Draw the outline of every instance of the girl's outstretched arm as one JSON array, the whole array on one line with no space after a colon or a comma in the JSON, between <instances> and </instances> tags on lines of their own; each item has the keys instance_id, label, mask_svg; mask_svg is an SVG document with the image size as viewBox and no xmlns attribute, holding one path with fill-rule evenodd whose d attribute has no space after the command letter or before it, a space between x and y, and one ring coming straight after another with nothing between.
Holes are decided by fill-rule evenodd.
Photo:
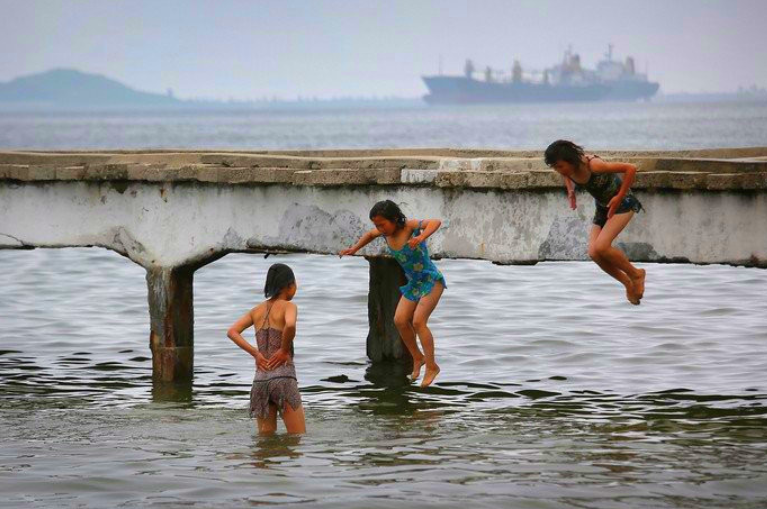
<instances>
[{"instance_id":1,"label":"girl's outstretched arm","mask_svg":"<svg viewBox=\"0 0 767 509\"><path fill-rule=\"evenodd\" d=\"M573 181L568 177L562 175L567 192L568 197L570 204L570 208L574 211L577 207L576 198Z\"/></svg>"},{"instance_id":2,"label":"girl's outstretched arm","mask_svg":"<svg viewBox=\"0 0 767 509\"><path fill-rule=\"evenodd\" d=\"M373 240L382 234L376 229L372 229L364 234L356 244L350 248L343 250L339 252L339 256L341 257L345 255L352 255L365 246Z\"/></svg>"},{"instance_id":3,"label":"girl's outstretched arm","mask_svg":"<svg viewBox=\"0 0 767 509\"><path fill-rule=\"evenodd\" d=\"M284 315L285 323L282 334L280 349L271 356L266 364L269 370L273 369L289 361L290 357L291 346L296 334L297 310L297 306L291 302L287 302Z\"/></svg>"},{"instance_id":4,"label":"girl's outstretched arm","mask_svg":"<svg viewBox=\"0 0 767 509\"><path fill-rule=\"evenodd\" d=\"M407 221L407 226L413 229L420 228L422 229L421 234L416 237L411 238L408 242L412 250L419 244L424 241L435 232L438 230L442 223L440 219L432 219L418 220L412 219Z\"/></svg>"},{"instance_id":5,"label":"girl's outstretched arm","mask_svg":"<svg viewBox=\"0 0 767 509\"><path fill-rule=\"evenodd\" d=\"M623 200L628 192L634 180L636 173L636 166L630 163L610 162L606 162L597 158L591 159L590 167L592 171L599 173L624 173L621 187L617 195L611 199L608 205L608 218L612 218L617 208Z\"/></svg>"},{"instance_id":6,"label":"girl's outstretched arm","mask_svg":"<svg viewBox=\"0 0 767 509\"><path fill-rule=\"evenodd\" d=\"M228 330L227 335L234 343L254 357L258 368L267 370L266 359L257 349L242 337L241 333L253 325L251 310L235 322Z\"/></svg>"}]
</instances>

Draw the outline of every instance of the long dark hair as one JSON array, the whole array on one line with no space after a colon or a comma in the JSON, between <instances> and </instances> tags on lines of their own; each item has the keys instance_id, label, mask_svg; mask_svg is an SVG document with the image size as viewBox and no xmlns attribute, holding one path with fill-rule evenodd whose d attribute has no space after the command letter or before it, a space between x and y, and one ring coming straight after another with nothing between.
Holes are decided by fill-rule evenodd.
<instances>
[{"instance_id":1,"label":"long dark hair","mask_svg":"<svg viewBox=\"0 0 767 509\"><path fill-rule=\"evenodd\" d=\"M370 210L369 217L372 220L375 216L380 216L394 223L399 228L405 227L406 217L402 211L396 203L390 200L384 200L376 203Z\"/></svg>"},{"instance_id":2,"label":"long dark hair","mask_svg":"<svg viewBox=\"0 0 767 509\"><path fill-rule=\"evenodd\" d=\"M295 282L295 277L291 267L281 263L277 263L270 266L267 273L264 290L264 294L267 299L270 299L276 296L283 290Z\"/></svg>"},{"instance_id":3,"label":"long dark hair","mask_svg":"<svg viewBox=\"0 0 767 509\"><path fill-rule=\"evenodd\" d=\"M581 159L584 155L584 151L582 147L568 140L557 140L549 145L545 152L545 163L551 167L559 161L564 161L571 164L577 168L581 163Z\"/></svg>"}]
</instances>

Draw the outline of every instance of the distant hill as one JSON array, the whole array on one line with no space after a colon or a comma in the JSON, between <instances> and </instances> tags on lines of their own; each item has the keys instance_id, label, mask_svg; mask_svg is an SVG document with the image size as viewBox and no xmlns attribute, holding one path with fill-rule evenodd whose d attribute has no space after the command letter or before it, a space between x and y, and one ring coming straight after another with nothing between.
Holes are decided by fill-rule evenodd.
<instances>
[{"instance_id":1,"label":"distant hill","mask_svg":"<svg viewBox=\"0 0 767 509\"><path fill-rule=\"evenodd\" d=\"M138 91L105 76L87 73L72 69L55 69L46 72L20 77L5 83L0 82L0 111L36 111L81 109L154 109L177 108L199 110L328 110L401 108L420 107L425 106L421 98L375 97L342 97L330 99L309 99L285 100L276 98L245 101L237 100L224 101L205 99L178 99L169 94L165 95Z\"/></svg>"},{"instance_id":2,"label":"distant hill","mask_svg":"<svg viewBox=\"0 0 767 509\"><path fill-rule=\"evenodd\" d=\"M0 104L24 104L46 106L75 106L79 107L96 106L167 106L179 105L183 103L169 95L141 92L101 75L85 73L74 69L55 69L41 73L20 77L6 83L0 83Z\"/></svg>"}]
</instances>

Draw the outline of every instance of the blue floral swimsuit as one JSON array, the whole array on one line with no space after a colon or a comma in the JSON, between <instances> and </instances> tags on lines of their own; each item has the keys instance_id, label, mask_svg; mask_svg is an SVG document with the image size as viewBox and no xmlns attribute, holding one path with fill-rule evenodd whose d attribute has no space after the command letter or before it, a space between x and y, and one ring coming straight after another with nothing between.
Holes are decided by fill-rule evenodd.
<instances>
[{"instance_id":1,"label":"blue floral swimsuit","mask_svg":"<svg viewBox=\"0 0 767 509\"><path fill-rule=\"evenodd\" d=\"M407 284L399 288L405 298L416 302L431 292L437 281L441 282L447 289L445 278L431 259L425 242L421 242L415 249L411 249L407 242L399 251L390 247L387 240L387 249L401 266L408 280ZM413 236L418 236L421 231L420 227L413 230Z\"/></svg>"}]
</instances>

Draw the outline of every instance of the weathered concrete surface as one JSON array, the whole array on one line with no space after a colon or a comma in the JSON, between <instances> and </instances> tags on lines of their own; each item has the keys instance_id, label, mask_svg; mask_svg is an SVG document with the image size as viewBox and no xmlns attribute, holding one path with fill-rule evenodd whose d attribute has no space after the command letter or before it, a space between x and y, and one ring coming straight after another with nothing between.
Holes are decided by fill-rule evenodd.
<instances>
[{"instance_id":1,"label":"weathered concrete surface","mask_svg":"<svg viewBox=\"0 0 767 509\"><path fill-rule=\"evenodd\" d=\"M192 274L194 269L230 252L296 252L335 253L354 242L371 225L367 216L372 203L388 197L400 203L410 217L443 219L444 227L428 241L435 257L476 258L501 263L533 263L544 260L586 260L586 241L594 206L590 197L580 194L578 210L569 210L560 177L544 166L541 153L439 149L374 151L248 152L123 151L103 152L0 152L0 248L99 246L117 251L146 268L152 317L151 343L156 377L162 381L192 377ZM634 261L714 263L767 267L767 147L675 152L599 152L605 158L635 162L640 169L633 189L646 208L621 235L620 242ZM371 285L371 338L391 336L388 324L395 290L376 283L377 265L373 261ZM369 346L370 358L398 357L399 342ZM383 241L373 243L360 254L375 256L385 253Z\"/></svg>"},{"instance_id":2,"label":"weathered concrete surface","mask_svg":"<svg viewBox=\"0 0 767 509\"><path fill-rule=\"evenodd\" d=\"M543 165L540 153L491 151L487 157L477 150L414 149L398 151L263 152L257 153L209 152L172 152L66 153L14 152L0 153L0 247L96 245L116 250L145 267L174 267L201 263L227 252L280 250L334 253L370 226L366 214L374 200L394 198L413 216L446 218L446 227L429 242L435 256L481 258L503 263L527 263L535 261L585 259L585 234L593 209L593 200L581 195L577 212L568 210L560 177ZM604 157L635 161L640 168L634 189L647 208L621 237L627 245L637 245L637 261L685 260L694 263L767 264L765 212L767 183L767 148L684 151L685 159L672 152L603 152ZM383 253L380 242L364 251L369 256Z\"/></svg>"},{"instance_id":3,"label":"weathered concrete surface","mask_svg":"<svg viewBox=\"0 0 767 509\"><path fill-rule=\"evenodd\" d=\"M280 185L241 186L213 184L115 181L97 182L4 182L0 183L0 247L13 248L36 247L99 246L115 250L147 268L170 268L192 264L203 264L228 252L292 251L331 254L350 244L370 226L367 214L373 202L386 198L397 200L412 217L438 217L445 220L445 227L430 240L430 248L436 257L485 259L501 263L526 263L545 260L585 260L583 249L594 206L588 196L579 196L579 210L570 212L561 190L534 191L527 188L445 188L426 186L360 186L356 188ZM678 261L766 266L767 262L767 192L762 189L682 190L671 188L647 191L638 186L636 193L646 208L620 237L625 243L646 246L634 256L637 261ZM384 245L378 241L364 250L367 255L384 254Z\"/></svg>"}]
</instances>

